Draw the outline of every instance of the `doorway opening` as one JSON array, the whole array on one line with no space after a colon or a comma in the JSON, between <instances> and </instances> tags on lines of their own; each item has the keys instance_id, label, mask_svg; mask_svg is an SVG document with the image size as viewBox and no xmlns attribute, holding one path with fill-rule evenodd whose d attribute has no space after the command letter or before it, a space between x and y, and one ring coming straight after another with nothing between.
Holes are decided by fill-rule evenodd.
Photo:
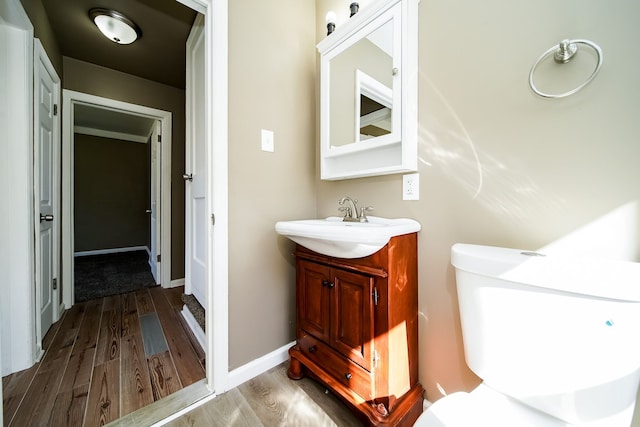
<instances>
[{"instance_id":1,"label":"doorway opening","mask_svg":"<svg viewBox=\"0 0 640 427\"><path fill-rule=\"evenodd\" d=\"M103 107L76 103L74 113L74 303L139 290L160 284L161 200L160 163L161 123L153 118L107 109Z\"/></svg>"},{"instance_id":2,"label":"doorway opening","mask_svg":"<svg viewBox=\"0 0 640 427\"><path fill-rule=\"evenodd\" d=\"M165 111L68 90L63 90L63 119L62 158L63 170L68 171L63 177L62 189L63 209L63 223L62 250L62 269L68 273L63 276L63 300L66 307L71 307L75 301L75 285L74 262L76 251L76 199L76 133L83 143L93 144L97 134L129 139L136 139L135 131L121 132L108 128L107 123L128 123L128 129L140 129L137 141L148 141L150 167L152 173L154 168L159 172L150 174L148 211L156 230L151 230L149 242L149 257L152 270L157 272L158 282L167 288L171 281L171 187L171 113ZM92 229L101 227L101 222L97 215L104 215L105 221L114 213L95 212L98 207L114 204L112 200L105 200L105 194L91 193L95 189L95 182L92 188L86 191L93 199L80 210L93 211L93 215L83 232L83 240L88 234L90 240L103 240L113 239L113 230L107 230L106 237L103 229L92 234ZM132 212L133 221L125 221L125 226L135 226L136 217L141 217L143 212ZM141 145L130 152L141 151L138 155L143 161L147 154L139 147L146 148ZM87 126L83 125L83 121L95 123L105 122L102 126L96 125L91 129ZM122 218L112 222L114 227L122 226ZM152 192L159 200L154 210ZM136 245L128 245L124 249L141 249ZM124 164L121 172L131 169L131 165ZM105 182L105 188L113 187L114 182ZM80 253L94 253L80 247ZM81 245L85 244L82 239L78 239ZM129 181L121 184L131 186ZM157 153L154 159L154 145ZM81 157L85 162L91 159ZM142 221L146 224L146 218L142 217ZM161 142L157 141L160 134Z\"/></svg>"},{"instance_id":3,"label":"doorway opening","mask_svg":"<svg viewBox=\"0 0 640 427\"><path fill-rule=\"evenodd\" d=\"M203 91L206 122L205 138L208 149L206 161L208 165L207 181L212 196L207 203L207 214L215 214L215 232L212 222L206 221L208 260L206 275L206 298L208 310L206 316L207 329L206 350L206 388L209 393L222 393L229 388L228 339L228 139L228 83L228 0L176 0L205 15L205 72L207 84ZM29 82L31 62L28 58L32 51L33 29L18 0L9 0L1 5L0 35L10 36L13 46L4 64L11 64L8 81L13 82L8 93L16 95L6 98L12 100L11 113L2 128L10 130L9 134L18 150L9 154L3 163L7 178L0 187L3 194L15 197L9 223L33 233L33 224L25 223L33 207L19 184L30 183L24 167L33 163L24 161L28 156L22 148L30 145L30 122L32 107L21 100L32 100L33 89ZM3 362L8 360L8 370L15 372L24 364L33 363L35 348L35 320L32 315L33 290L14 287L7 289L8 318L15 318L13 335L3 341ZM3 269L6 283L33 283L33 275L29 267L33 262L32 242L10 236L7 241L13 255L4 259L17 260L11 268ZM72 235L62 241L63 273L67 291L63 297L65 305L70 306L73 300L71 268L73 251ZM62 226L70 231L73 204L65 205ZM180 405L156 411L156 416L166 416L191 402L187 399ZM63 171L63 194L70 195L72 179L67 172ZM68 147L63 148L63 165L68 165L72 157ZM169 266L166 262L160 271L168 270ZM69 100L65 100L64 106L69 106ZM16 14L18 23L13 27ZM9 85L0 85L1 90ZM70 117L67 111L65 121Z\"/></svg>"}]
</instances>

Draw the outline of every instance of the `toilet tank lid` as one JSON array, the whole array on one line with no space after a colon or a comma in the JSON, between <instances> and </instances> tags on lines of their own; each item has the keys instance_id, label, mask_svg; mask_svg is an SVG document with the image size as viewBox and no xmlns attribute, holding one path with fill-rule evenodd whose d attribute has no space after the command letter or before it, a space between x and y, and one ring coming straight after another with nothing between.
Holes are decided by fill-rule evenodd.
<instances>
[{"instance_id":1,"label":"toilet tank lid","mask_svg":"<svg viewBox=\"0 0 640 427\"><path fill-rule=\"evenodd\" d=\"M477 274L533 286L580 294L640 303L640 263L593 258L550 255L526 250L459 243L455 243L451 250L451 263L457 269Z\"/></svg>"}]
</instances>

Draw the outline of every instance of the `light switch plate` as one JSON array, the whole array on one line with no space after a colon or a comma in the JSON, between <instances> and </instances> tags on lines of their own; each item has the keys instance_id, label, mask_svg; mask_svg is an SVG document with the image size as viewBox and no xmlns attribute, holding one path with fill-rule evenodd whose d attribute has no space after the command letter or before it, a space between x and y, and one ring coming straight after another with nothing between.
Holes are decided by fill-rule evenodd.
<instances>
[{"instance_id":1,"label":"light switch plate","mask_svg":"<svg viewBox=\"0 0 640 427\"><path fill-rule=\"evenodd\" d=\"M411 174L403 175L403 200L419 200L419 174L417 173Z\"/></svg>"},{"instance_id":2,"label":"light switch plate","mask_svg":"<svg viewBox=\"0 0 640 427\"><path fill-rule=\"evenodd\" d=\"M272 152L274 152L274 132L269 130L262 129L261 132L261 147L263 151Z\"/></svg>"}]
</instances>

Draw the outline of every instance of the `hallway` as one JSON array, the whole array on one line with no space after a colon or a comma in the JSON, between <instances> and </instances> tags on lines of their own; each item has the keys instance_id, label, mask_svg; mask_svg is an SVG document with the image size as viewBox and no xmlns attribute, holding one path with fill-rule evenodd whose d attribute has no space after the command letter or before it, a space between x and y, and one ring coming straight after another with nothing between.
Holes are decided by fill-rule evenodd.
<instances>
[{"instance_id":1,"label":"hallway","mask_svg":"<svg viewBox=\"0 0 640 427\"><path fill-rule=\"evenodd\" d=\"M76 425L93 426L104 425L179 390L204 378L204 353L184 328L179 311L182 307L183 287L166 289L155 287L148 289L82 302L67 310L61 319L53 325L45 338L45 354L41 361L31 368L3 378L4 422L6 426L45 425L60 426Z\"/></svg>"}]
</instances>

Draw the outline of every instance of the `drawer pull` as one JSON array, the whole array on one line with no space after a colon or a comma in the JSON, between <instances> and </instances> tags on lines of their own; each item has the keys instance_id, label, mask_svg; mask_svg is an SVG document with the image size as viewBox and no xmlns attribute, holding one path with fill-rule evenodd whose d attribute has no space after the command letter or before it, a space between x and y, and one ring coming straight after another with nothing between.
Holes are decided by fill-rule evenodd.
<instances>
[{"instance_id":1,"label":"drawer pull","mask_svg":"<svg viewBox=\"0 0 640 427\"><path fill-rule=\"evenodd\" d=\"M308 351L310 352L308 353L314 353L316 350L316 346L313 346L309 347Z\"/></svg>"},{"instance_id":2,"label":"drawer pull","mask_svg":"<svg viewBox=\"0 0 640 427\"><path fill-rule=\"evenodd\" d=\"M345 376L346 379L349 380L352 378L352 374L350 373L346 373Z\"/></svg>"}]
</instances>

